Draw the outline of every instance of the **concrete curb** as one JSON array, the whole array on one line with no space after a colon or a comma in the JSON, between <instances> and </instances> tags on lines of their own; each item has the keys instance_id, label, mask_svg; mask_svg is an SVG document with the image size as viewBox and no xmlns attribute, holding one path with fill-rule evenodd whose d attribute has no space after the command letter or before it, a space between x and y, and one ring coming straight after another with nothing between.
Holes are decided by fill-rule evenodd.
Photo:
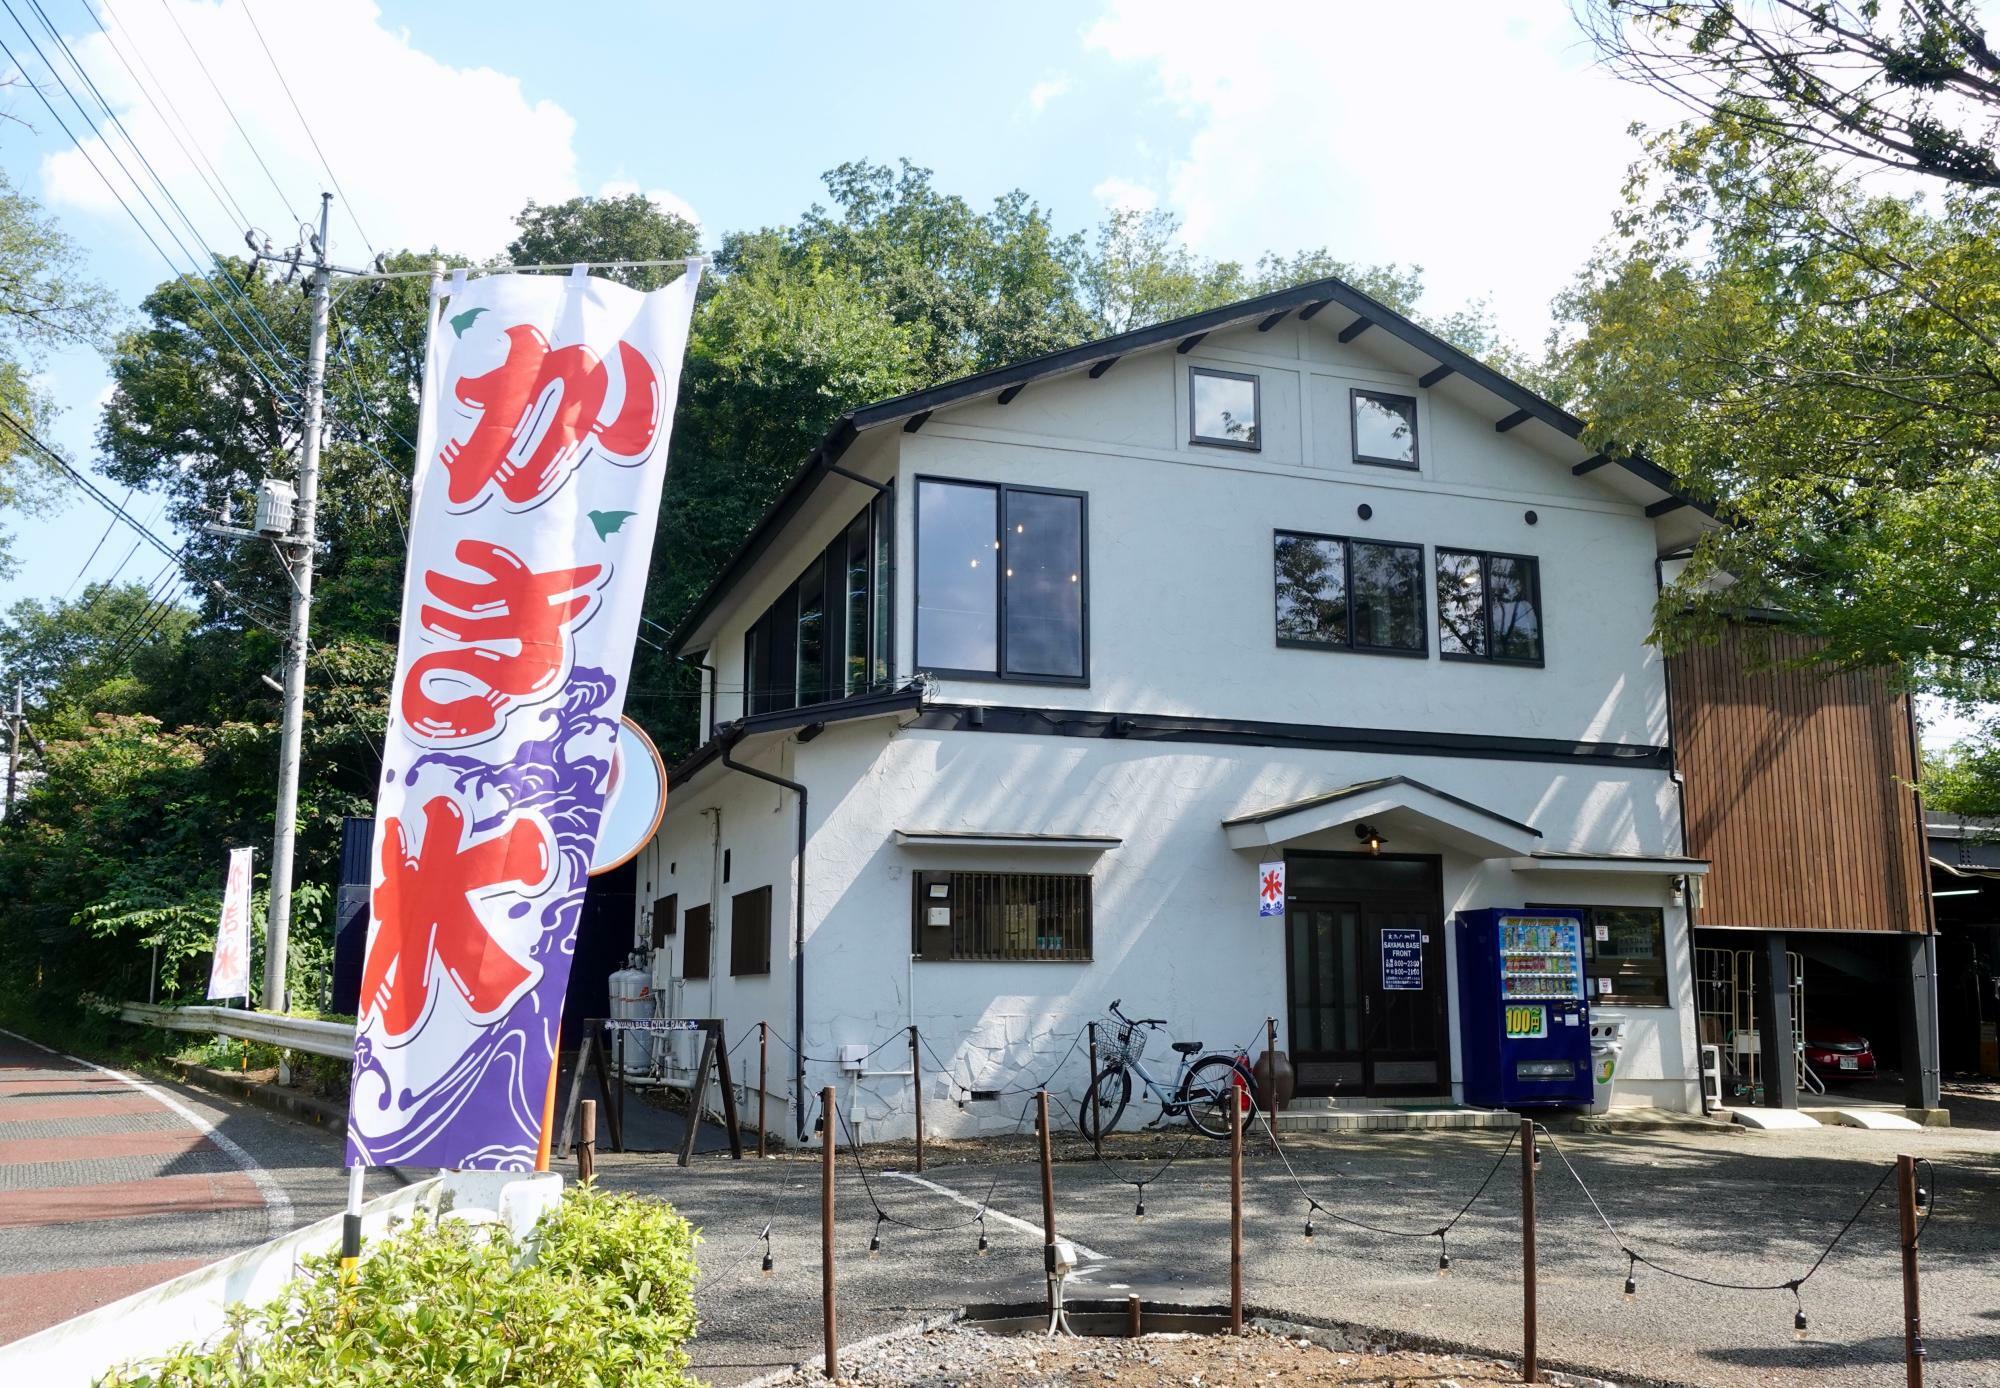
<instances>
[{"instance_id":1,"label":"concrete curb","mask_svg":"<svg viewBox=\"0 0 2000 1388\"><path fill-rule=\"evenodd\" d=\"M160 1059L156 1064L182 1083L243 1101L261 1108L338 1133L346 1132L346 1107L284 1087L251 1079L242 1075L173 1059Z\"/></svg>"}]
</instances>

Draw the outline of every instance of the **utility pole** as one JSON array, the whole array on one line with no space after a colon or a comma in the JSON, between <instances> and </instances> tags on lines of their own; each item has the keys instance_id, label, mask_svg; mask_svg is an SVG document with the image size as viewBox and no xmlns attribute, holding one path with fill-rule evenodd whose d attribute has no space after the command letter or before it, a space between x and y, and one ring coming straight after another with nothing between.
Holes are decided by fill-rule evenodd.
<instances>
[{"instance_id":1,"label":"utility pole","mask_svg":"<svg viewBox=\"0 0 2000 1388\"><path fill-rule=\"evenodd\" d=\"M270 1012L287 1010L286 979L305 687L316 536L316 510L332 268L328 260L331 193L324 193L310 285L311 331L305 386L305 416L294 530L290 538L278 541L281 557L286 557L292 593L283 675L283 712L278 789L267 924L264 1006Z\"/></svg>"},{"instance_id":2,"label":"utility pole","mask_svg":"<svg viewBox=\"0 0 2000 1388\"><path fill-rule=\"evenodd\" d=\"M24 719L24 688L22 682L17 680L15 700L9 717L10 737L9 758L6 779L4 814L0 818L11 818L15 804L18 769L21 751L21 738Z\"/></svg>"}]
</instances>

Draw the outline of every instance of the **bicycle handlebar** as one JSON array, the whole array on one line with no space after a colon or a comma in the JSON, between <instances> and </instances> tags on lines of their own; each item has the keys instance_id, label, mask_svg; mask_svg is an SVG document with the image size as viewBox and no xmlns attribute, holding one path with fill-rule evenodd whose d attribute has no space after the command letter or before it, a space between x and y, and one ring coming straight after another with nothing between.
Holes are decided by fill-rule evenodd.
<instances>
[{"instance_id":1,"label":"bicycle handlebar","mask_svg":"<svg viewBox=\"0 0 2000 1388\"><path fill-rule=\"evenodd\" d=\"M1133 1019L1126 1016L1121 1009L1122 999L1113 999L1108 1006L1109 1013L1131 1026L1167 1026L1167 1018L1149 1018Z\"/></svg>"}]
</instances>

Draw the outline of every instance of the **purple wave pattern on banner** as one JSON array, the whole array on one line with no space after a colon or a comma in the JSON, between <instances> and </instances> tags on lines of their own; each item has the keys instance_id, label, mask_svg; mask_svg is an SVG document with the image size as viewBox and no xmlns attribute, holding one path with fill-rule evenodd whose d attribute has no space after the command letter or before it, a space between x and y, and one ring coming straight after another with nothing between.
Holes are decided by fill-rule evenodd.
<instances>
[{"instance_id":1,"label":"purple wave pattern on banner","mask_svg":"<svg viewBox=\"0 0 2000 1388\"><path fill-rule=\"evenodd\" d=\"M538 718L554 725L548 737L522 743L514 760L497 766L468 755L434 752L417 757L403 775L412 782L427 769L452 772L456 789L499 808L473 823L475 833L497 828L518 810L534 810L551 826L562 863L557 878L572 885L541 902L519 901L509 909L516 918L540 907L539 931L530 954L541 967L539 980L422 1092L393 1093L388 1070L374 1054L374 1042L365 1036L356 1044L354 1102L361 1102L362 1079L370 1074L381 1083L380 1107L394 1104L402 1116L391 1131L365 1137L349 1126L349 1163L507 1170L532 1169L538 1148L549 1067L555 1063L561 1009L593 852L609 790L617 726L616 713L603 711L616 699L617 683L599 669L575 668L557 704L539 710ZM603 739L603 757L581 750L594 739Z\"/></svg>"}]
</instances>

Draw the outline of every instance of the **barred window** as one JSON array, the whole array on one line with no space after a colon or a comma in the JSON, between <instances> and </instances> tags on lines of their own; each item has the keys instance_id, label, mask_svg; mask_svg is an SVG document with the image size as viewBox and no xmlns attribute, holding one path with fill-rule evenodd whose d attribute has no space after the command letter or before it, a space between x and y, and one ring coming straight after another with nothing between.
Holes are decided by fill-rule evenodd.
<instances>
[{"instance_id":1,"label":"barred window","mask_svg":"<svg viewBox=\"0 0 2000 1388\"><path fill-rule=\"evenodd\" d=\"M916 873L913 913L913 952L925 960L1088 962L1092 956L1092 878L1087 874L1041 874L932 871Z\"/></svg>"}]
</instances>

